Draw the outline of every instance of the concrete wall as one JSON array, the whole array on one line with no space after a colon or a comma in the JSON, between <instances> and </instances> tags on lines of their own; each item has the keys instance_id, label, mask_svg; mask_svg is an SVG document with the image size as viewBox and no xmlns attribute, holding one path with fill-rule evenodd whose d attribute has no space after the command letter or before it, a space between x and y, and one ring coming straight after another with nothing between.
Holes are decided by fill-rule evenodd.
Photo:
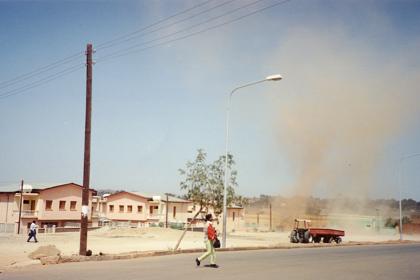
<instances>
[{"instance_id":1,"label":"concrete wall","mask_svg":"<svg viewBox=\"0 0 420 280\"><path fill-rule=\"evenodd\" d=\"M227 211L227 229L228 233L230 231L239 230L243 229L245 224L244 219L244 209L242 208L228 208Z\"/></svg>"},{"instance_id":2,"label":"concrete wall","mask_svg":"<svg viewBox=\"0 0 420 280\"><path fill-rule=\"evenodd\" d=\"M3 224L13 224L14 222L13 218L14 202L14 193L0 193L0 223Z\"/></svg>"},{"instance_id":3,"label":"concrete wall","mask_svg":"<svg viewBox=\"0 0 420 280\"><path fill-rule=\"evenodd\" d=\"M194 211L189 211L189 210L193 204L192 203L176 202L168 202L168 223L186 223L188 219L193 217L195 213ZM165 222L166 220L166 201L161 204L162 210L162 215L160 221L161 222Z\"/></svg>"}]
</instances>

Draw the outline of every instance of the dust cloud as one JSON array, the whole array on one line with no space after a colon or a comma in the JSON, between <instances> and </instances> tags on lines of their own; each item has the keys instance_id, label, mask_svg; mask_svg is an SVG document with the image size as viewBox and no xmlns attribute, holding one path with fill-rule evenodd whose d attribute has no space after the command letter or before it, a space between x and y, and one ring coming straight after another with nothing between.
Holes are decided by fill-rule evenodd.
<instances>
[{"instance_id":1,"label":"dust cloud","mask_svg":"<svg viewBox=\"0 0 420 280\"><path fill-rule=\"evenodd\" d=\"M333 33L321 32L316 30L296 29L281 44L280 51L274 60L277 67L283 70L285 78L281 87L281 98L277 97L273 102L278 113L275 119L274 126L278 132L279 145L290 163L294 178L293 187L293 194L300 197L317 196L333 198L327 207L328 212L342 212L343 198L354 198L361 202L352 206L349 212L362 215L364 209L368 209L367 200L369 193L377 178L378 167L389 143L397 138L407 124L419 118L416 105L420 99L416 90L416 81L420 76L420 72L409 67L410 61L410 51L396 54L392 57L386 57L379 47L355 40L343 30L337 30Z\"/></svg>"},{"instance_id":2,"label":"dust cloud","mask_svg":"<svg viewBox=\"0 0 420 280\"><path fill-rule=\"evenodd\" d=\"M368 47L358 46L345 36L336 36L329 34L315 34L305 31L296 31L282 46L279 60L287 78L291 79L287 90L288 98L284 97L284 88L282 100L276 104L279 113L275 125L284 151L296 171L295 191L297 195L311 195L315 187L321 187L325 194L365 197L373 181L376 168L386 145L400 133L401 124L414 117L410 115L413 100L410 96L415 91L415 79L418 73L409 81L400 60L381 61L381 56L376 55L374 50ZM397 78L404 75L404 79Z\"/></svg>"}]
</instances>

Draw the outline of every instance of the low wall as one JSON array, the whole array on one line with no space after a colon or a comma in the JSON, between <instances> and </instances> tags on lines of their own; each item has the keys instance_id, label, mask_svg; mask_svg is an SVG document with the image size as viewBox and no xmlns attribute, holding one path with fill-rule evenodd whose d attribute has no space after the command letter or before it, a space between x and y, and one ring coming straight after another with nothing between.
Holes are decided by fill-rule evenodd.
<instances>
[{"instance_id":1,"label":"low wall","mask_svg":"<svg viewBox=\"0 0 420 280\"><path fill-rule=\"evenodd\" d=\"M74 227L75 228L65 227L56 227L55 230L51 227L50 227L46 229L46 232L44 228L40 228L38 229L38 233L53 233L68 232L80 232L80 228ZM89 231L95 230L101 228L99 227L89 227L88 230Z\"/></svg>"},{"instance_id":2,"label":"low wall","mask_svg":"<svg viewBox=\"0 0 420 280\"><path fill-rule=\"evenodd\" d=\"M204 232L204 228L202 227L188 227L187 231L198 232Z\"/></svg>"},{"instance_id":3,"label":"low wall","mask_svg":"<svg viewBox=\"0 0 420 280\"><path fill-rule=\"evenodd\" d=\"M0 223L0 233L2 232L9 233L13 233L15 229L15 224L11 223L7 224L9 223Z\"/></svg>"},{"instance_id":4,"label":"low wall","mask_svg":"<svg viewBox=\"0 0 420 280\"><path fill-rule=\"evenodd\" d=\"M420 234L420 224L403 224L402 230L403 228L403 234Z\"/></svg>"}]
</instances>

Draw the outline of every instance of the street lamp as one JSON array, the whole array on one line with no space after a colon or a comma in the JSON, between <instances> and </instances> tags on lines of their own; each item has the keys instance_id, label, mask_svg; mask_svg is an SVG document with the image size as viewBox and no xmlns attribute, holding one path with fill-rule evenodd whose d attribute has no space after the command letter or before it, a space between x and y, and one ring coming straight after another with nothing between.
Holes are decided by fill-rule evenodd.
<instances>
[{"instance_id":1,"label":"street lamp","mask_svg":"<svg viewBox=\"0 0 420 280\"><path fill-rule=\"evenodd\" d=\"M227 107L226 112L226 129L225 152L225 176L224 181L223 204L223 220L222 243L222 247L226 249L226 233L227 211L227 187L228 181L227 183L228 177L228 148L229 126L229 120L231 100L232 96L237 90L250 86L264 82L269 81L278 81L282 79L282 76L278 74L274 74L266 77L265 79L253 82L234 88L230 93L228 97Z\"/></svg>"},{"instance_id":2,"label":"street lamp","mask_svg":"<svg viewBox=\"0 0 420 280\"><path fill-rule=\"evenodd\" d=\"M420 156L420 153L416 153L414 154L403 156L400 158L399 167L399 222L400 226L399 227L400 237L400 241L404 240L403 239L402 226L402 205L401 201L402 183L402 175L403 161L406 159L412 158L418 156Z\"/></svg>"}]
</instances>

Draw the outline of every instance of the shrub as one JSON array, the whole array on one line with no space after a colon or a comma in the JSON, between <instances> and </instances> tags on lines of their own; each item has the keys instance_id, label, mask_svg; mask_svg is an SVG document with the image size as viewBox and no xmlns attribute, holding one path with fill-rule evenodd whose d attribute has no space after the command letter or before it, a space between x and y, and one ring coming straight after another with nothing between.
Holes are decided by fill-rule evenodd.
<instances>
[{"instance_id":1,"label":"shrub","mask_svg":"<svg viewBox=\"0 0 420 280\"><path fill-rule=\"evenodd\" d=\"M182 223L170 223L170 228L179 230L183 230L184 228L184 224Z\"/></svg>"},{"instance_id":2,"label":"shrub","mask_svg":"<svg viewBox=\"0 0 420 280\"><path fill-rule=\"evenodd\" d=\"M395 220L390 217L385 221L385 222L384 226L390 228L394 228L398 225L398 221Z\"/></svg>"}]
</instances>

